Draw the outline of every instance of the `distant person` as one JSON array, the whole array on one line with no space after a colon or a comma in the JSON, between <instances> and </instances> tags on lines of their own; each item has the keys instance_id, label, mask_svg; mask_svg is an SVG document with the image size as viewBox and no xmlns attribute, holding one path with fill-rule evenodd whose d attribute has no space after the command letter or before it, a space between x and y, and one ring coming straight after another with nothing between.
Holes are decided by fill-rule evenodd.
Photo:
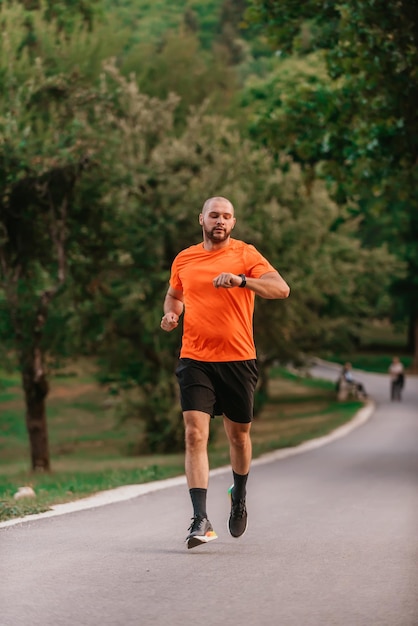
<instances>
[{"instance_id":1,"label":"distant person","mask_svg":"<svg viewBox=\"0 0 418 626\"><path fill-rule=\"evenodd\" d=\"M404 367L398 356L392 358L392 362L389 368L389 372L391 381L391 400L394 401L395 400L400 401L402 392L404 385L405 379Z\"/></svg>"},{"instance_id":2,"label":"distant person","mask_svg":"<svg viewBox=\"0 0 418 626\"><path fill-rule=\"evenodd\" d=\"M346 362L343 367L341 372L340 381L342 380L355 389L357 394L361 396L367 397L367 394L365 390L364 385L360 382L354 379L352 370L352 366L350 362Z\"/></svg>"},{"instance_id":3,"label":"distant person","mask_svg":"<svg viewBox=\"0 0 418 626\"><path fill-rule=\"evenodd\" d=\"M231 506L228 526L230 534L238 539L247 529L246 486L251 460L251 445L250 432L257 375L256 354L253 335L253 317L255 296L270 299L281 299L289 296L289 287L277 271L254 246L230 237L236 222L232 203L224 197L212 197L205 202L198 220L202 228L203 241L181 251L173 261L169 286L165 299L161 328L168 332L175 330L184 309L184 321L181 352L176 371L185 426L185 468L193 512L192 521L186 541L189 549L217 538L207 514L206 502L209 474L207 446L211 419L216 415L223 415L223 423L229 443L233 480L230 490Z\"/></svg>"}]
</instances>

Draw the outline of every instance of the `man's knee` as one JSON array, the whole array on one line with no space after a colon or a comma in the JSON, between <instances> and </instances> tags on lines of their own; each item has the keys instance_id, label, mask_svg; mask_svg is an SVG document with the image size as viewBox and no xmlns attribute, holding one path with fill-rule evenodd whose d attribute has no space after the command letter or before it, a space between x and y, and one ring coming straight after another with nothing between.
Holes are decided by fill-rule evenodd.
<instances>
[{"instance_id":1,"label":"man's knee","mask_svg":"<svg viewBox=\"0 0 418 626\"><path fill-rule=\"evenodd\" d=\"M209 416L199 412L200 414L189 412L184 415L185 431L185 443L187 448L190 449L198 448L202 446L206 446L208 441L209 429L208 424Z\"/></svg>"},{"instance_id":2,"label":"man's knee","mask_svg":"<svg viewBox=\"0 0 418 626\"><path fill-rule=\"evenodd\" d=\"M237 450L245 450L249 444L250 440L250 438L249 434L241 435L242 434L230 438L230 442L233 447Z\"/></svg>"},{"instance_id":3,"label":"man's knee","mask_svg":"<svg viewBox=\"0 0 418 626\"><path fill-rule=\"evenodd\" d=\"M186 447L191 448L196 448L207 444L207 437L202 431L202 430L197 427L193 426L188 426L190 427L186 427L185 434L185 439Z\"/></svg>"},{"instance_id":4,"label":"man's knee","mask_svg":"<svg viewBox=\"0 0 418 626\"><path fill-rule=\"evenodd\" d=\"M244 449L248 444L250 440L250 428L251 424L246 424L232 423L230 422L227 429L227 434L229 441L232 446L236 448L240 448Z\"/></svg>"}]
</instances>

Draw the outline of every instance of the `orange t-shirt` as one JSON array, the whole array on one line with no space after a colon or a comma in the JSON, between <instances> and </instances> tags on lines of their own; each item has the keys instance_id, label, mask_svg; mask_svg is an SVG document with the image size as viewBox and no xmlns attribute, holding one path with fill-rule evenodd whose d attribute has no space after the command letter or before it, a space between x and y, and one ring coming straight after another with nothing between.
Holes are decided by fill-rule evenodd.
<instances>
[{"instance_id":1,"label":"orange t-shirt","mask_svg":"<svg viewBox=\"0 0 418 626\"><path fill-rule=\"evenodd\" d=\"M265 273L276 270L252 245L231 238L228 246L222 249L214 251L205 250L202 243L189 247L178 254L172 265L170 284L173 289L182 291L185 305L182 345L180 357L210 362L219 362L255 359L256 355L253 334L254 291L244 288L215 288L212 282L215 277L223 272L245 275L252 278L258 278Z\"/></svg>"}]
</instances>

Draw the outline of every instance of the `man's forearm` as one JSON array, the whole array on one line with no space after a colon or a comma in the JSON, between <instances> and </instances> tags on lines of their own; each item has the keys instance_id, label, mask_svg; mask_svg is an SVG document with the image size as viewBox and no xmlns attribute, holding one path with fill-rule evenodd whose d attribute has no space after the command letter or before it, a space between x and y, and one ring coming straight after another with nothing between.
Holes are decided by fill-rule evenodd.
<instances>
[{"instance_id":1,"label":"man's forearm","mask_svg":"<svg viewBox=\"0 0 418 626\"><path fill-rule=\"evenodd\" d=\"M163 305L164 314L170 313L174 313L180 317L183 312L184 305L182 301L168 294L167 294L164 301L164 307Z\"/></svg>"},{"instance_id":2,"label":"man's forearm","mask_svg":"<svg viewBox=\"0 0 418 626\"><path fill-rule=\"evenodd\" d=\"M290 289L288 285L280 275L276 276L273 276L257 278L246 278L246 288L248 288L255 292L259 296L268 299L282 299L287 298L290 292Z\"/></svg>"},{"instance_id":3,"label":"man's forearm","mask_svg":"<svg viewBox=\"0 0 418 626\"><path fill-rule=\"evenodd\" d=\"M289 286L277 271L267 273L258 278L245 277L245 287L251 290L256 294L266 299L282 299L287 298L290 292ZM242 287L243 280L242 276L227 272L223 272L212 279L213 284L215 288L224 288L228 289L233 288Z\"/></svg>"}]
</instances>

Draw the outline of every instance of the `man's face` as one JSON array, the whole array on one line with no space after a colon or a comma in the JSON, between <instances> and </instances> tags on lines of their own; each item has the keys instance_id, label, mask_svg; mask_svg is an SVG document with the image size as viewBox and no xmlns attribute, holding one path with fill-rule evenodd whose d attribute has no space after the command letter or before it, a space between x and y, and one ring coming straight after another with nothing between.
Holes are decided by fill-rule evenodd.
<instances>
[{"instance_id":1,"label":"man's face","mask_svg":"<svg viewBox=\"0 0 418 626\"><path fill-rule=\"evenodd\" d=\"M226 240L230 235L235 224L236 220L233 214L233 207L228 202L222 201L216 202L215 200L200 216L200 223L202 226L206 237L214 243L218 243Z\"/></svg>"}]
</instances>

